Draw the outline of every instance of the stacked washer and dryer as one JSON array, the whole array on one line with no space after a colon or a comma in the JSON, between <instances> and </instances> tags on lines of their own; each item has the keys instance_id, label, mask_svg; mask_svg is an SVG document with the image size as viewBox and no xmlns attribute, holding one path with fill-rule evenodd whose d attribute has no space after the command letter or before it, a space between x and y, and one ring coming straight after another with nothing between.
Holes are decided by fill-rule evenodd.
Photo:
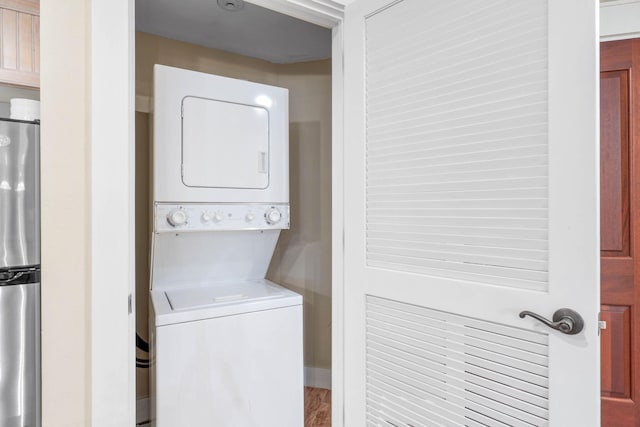
<instances>
[{"instance_id":1,"label":"stacked washer and dryer","mask_svg":"<svg viewBox=\"0 0 640 427\"><path fill-rule=\"evenodd\" d=\"M156 65L154 69L153 136L153 223L150 294L151 400L152 425L159 427L194 426L226 426L297 427L303 425L303 383L302 296L269 281L265 277L281 230L289 228L288 128L288 90L280 88L164 66Z\"/></svg>"}]
</instances>

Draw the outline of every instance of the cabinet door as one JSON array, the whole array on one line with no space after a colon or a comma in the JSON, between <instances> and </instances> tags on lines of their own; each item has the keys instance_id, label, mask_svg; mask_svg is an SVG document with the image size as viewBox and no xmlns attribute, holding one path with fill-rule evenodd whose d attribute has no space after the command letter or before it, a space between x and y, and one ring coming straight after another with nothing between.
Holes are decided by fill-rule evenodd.
<instances>
[{"instance_id":1,"label":"cabinet door","mask_svg":"<svg viewBox=\"0 0 640 427\"><path fill-rule=\"evenodd\" d=\"M21 86L39 88L39 58L40 54L39 39L39 0L20 0L0 1L0 83Z\"/></svg>"}]
</instances>

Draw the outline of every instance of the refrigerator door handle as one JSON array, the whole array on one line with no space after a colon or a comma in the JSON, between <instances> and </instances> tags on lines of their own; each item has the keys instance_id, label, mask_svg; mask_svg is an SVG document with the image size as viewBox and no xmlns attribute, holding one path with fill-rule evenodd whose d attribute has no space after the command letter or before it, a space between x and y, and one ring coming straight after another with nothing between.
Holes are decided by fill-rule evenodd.
<instances>
[{"instance_id":1,"label":"refrigerator door handle","mask_svg":"<svg viewBox=\"0 0 640 427\"><path fill-rule=\"evenodd\" d=\"M40 281L40 273L38 268L32 269L12 272L10 271L0 272L0 287L5 286L24 284L31 283L35 283Z\"/></svg>"},{"instance_id":2,"label":"refrigerator door handle","mask_svg":"<svg viewBox=\"0 0 640 427\"><path fill-rule=\"evenodd\" d=\"M16 273L12 276L8 278L3 278L0 282L0 286L9 285L20 278L26 273L22 271Z\"/></svg>"}]
</instances>

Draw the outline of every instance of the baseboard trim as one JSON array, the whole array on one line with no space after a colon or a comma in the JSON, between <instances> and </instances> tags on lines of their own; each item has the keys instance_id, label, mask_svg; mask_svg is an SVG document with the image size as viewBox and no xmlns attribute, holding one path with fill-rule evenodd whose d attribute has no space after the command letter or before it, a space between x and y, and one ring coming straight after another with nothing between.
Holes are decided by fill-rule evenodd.
<instances>
[{"instance_id":1,"label":"baseboard trim","mask_svg":"<svg viewBox=\"0 0 640 427\"><path fill-rule=\"evenodd\" d=\"M305 367L304 372L304 382L305 386L328 389L331 389L331 370L324 368L309 367Z\"/></svg>"},{"instance_id":2,"label":"baseboard trim","mask_svg":"<svg viewBox=\"0 0 640 427\"><path fill-rule=\"evenodd\" d=\"M149 422L150 418L150 402L148 397L145 398L137 399L136 404L136 426L142 426Z\"/></svg>"},{"instance_id":3,"label":"baseboard trim","mask_svg":"<svg viewBox=\"0 0 640 427\"><path fill-rule=\"evenodd\" d=\"M150 97L141 95L136 95L135 98L135 112L150 113L151 111L151 103L152 99Z\"/></svg>"}]
</instances>

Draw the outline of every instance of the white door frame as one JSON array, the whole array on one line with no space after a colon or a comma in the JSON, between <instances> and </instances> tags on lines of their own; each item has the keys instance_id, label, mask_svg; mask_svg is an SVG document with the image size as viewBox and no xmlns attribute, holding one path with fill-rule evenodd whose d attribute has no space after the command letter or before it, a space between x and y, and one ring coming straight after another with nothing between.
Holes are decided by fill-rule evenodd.
<instances>
[{"instance_id":1,"label":"white door frame","mask_svg":"<svg viewBox=\"0 0 640 427\"><path fill-rule=\"evenodd\" d=\"M88 18L90 31L89 82L91 121L89 125L90 151L90 277L89 309L91 346L90 351L90 418L92 426L135 425L135 317L132 310L135 305L135 119L134 111L135 59L135 0L120 1L92 0Z\"/></svg>"},{"instance_id":2,"label":"white door frame","mask_svg":"<svg viewBox=\"0 0 640 427\"><path fill-rule=\"evenodd\" d=\"M342 24L344 5L348 0L247 0L250 3L328 28L332 28L332 371L332 426L343 427L343 340L342 336L343 302L343 37ZM130 121L136 108L135 85L135 42L129 43L128 58L129 81L113 80L109 63L114 53L119 59L118 66L123 66L123 55L117 55L113 50L122 44L110 43L111 33L105 26L114 26L116 22L122 25L126 18L131 37L135 36L135 22L132 7L126 16L122 14L105 19L104 13L99 17L95 6L93 12L95 25L92 29L93 40L92 47L93 66L92 77L94 94L115 101L114 93L122 94L127 84L129 93L126 110ZM117 362L106 363L108 343L102 343L100 352L95 344L93 348L95 353L92 365L98 368L95 360L100 360L104 382L101 387L93 380L93 415L109 410L109 402L100 403L98 399L111 386L111 396L122 394L124 390L113 382L107 382L109 369L116 367ZM120 310L120 304L113 298L100 301L96 296L105 294L94 292L92 308L94 321L92 328L92 337L114 334L108 324ZM94 166L93 177L99 180L107 178L107 170L113 170L113 156L98 157L94 151L93 164L105 173L99 175ZM105 117L101 117L94 109L92 131L95 138L109 138L99 132L115 124ZM133 123L128 123L130 152L126 155L120 150L118 160L133 167L135 139ZM107 238L109 231L95 229L106 220L109 213L96 208L92 213L93 228ZM135 173L128 174L128 184L119 183L123 195L135 186ZM133 243L133 225L129 223L129 228L124 227L117 233L122 239L126 232ZM94 184L93 193L99 198L94 207L110 199L108 194L101 195L94 193L98 190ZM138 98L139 111L148 110L147 99ZM130 421L129 425L135 425L135 402L132 403ZM128 370L136 374L133 356L129 360ZM119 178L123 178L126 172L123 168ZM132 380L133 392L135 397L135 382ZM105 9L111 6L111 2L106 2ZM133 0L128 0L129 7L133 4ZM131 211L130 222L135 217ZM104 262L100 266L107 267L108 263ZM123 99L119 99L119 105L123 105ZM124 321L124 317L118 317L118 321ZM124 121L117 124L125 127ZM95 22L100 17L101 23Z\"/></svg>"}]
</instances>

